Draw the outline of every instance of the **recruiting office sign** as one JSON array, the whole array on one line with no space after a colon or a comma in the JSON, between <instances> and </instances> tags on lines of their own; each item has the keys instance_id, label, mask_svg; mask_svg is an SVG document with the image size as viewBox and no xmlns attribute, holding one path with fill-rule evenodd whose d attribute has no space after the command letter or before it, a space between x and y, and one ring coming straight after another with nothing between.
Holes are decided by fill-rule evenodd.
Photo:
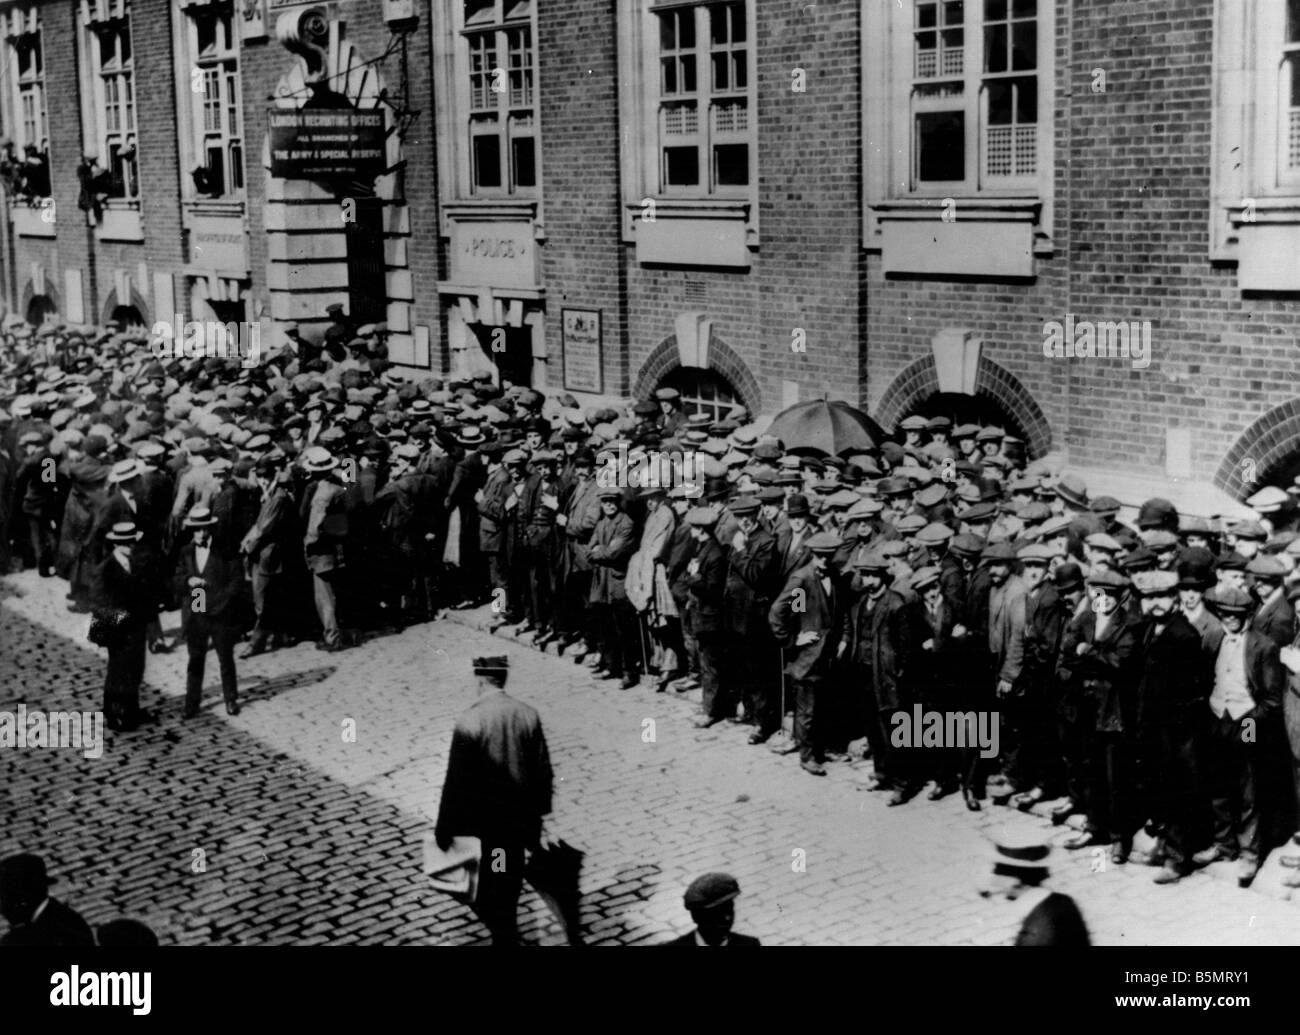
<instances>
[{"instance_id":1,"label":"recruiting office sign","mask_svg":"<svg viewBox=\"0 0 1300 1035\"><path fill-rule=\"evenodd\" d=\"M275 177L289 179L374 178L386 168L384 116L382 110L359 111L351 109L272 109L268 112L271 137L271 174Z\"/></svg>"}]
</instances>

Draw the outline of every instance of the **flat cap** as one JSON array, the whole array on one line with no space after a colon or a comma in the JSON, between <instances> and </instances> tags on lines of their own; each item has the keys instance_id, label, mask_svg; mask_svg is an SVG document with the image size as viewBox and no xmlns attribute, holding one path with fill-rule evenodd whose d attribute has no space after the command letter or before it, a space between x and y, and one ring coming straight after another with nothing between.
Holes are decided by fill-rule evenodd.
<instances>
[{"instance_id":1,"label":"flat cap","mask_svg":"<svg viewBox=\"0 0 1300 1035\"><path fill-rule=\"evenodd\" d=\"M1245 500L1247 506L1261 514L1275 513L1291 499L1285 491L1274 486L1266 486Z\"/></svg>"},{"instance_id":2,"label":"flat cap","mask_svg":"<svg viewBox=\"0 0 1300 1035\"><path fill-rule=\"evenodd\" d=\"M1015 556L1024 564L1040 564L1047 565L1056 554L1048 547L1036 543L1022 548L1016 552Z\"/></svg>"},{"instance_id":3,"label":"flat cap","mask_svg":"<svg viewBox=\"0 0 1300 1035\"><path fill-rule=\"evenodd\" d=\"M1145 544L1154 551L1160 552L1176 548L1179 544L1177 535L1165 528L1154 528L1145 535Z\"/></svg>"},{"instance_id":4,"label":"flat cap","mask_svg":"<svg viewBox=\"0 0 1300 1035\"><path fill-rule=\"evenodd\" d=\"M911 415L900 422L899 427L905 431L923 431L927 429L929 425L929 421L924 417L917 415Z\"/></svg>"},{"instance_id":5,"label":"flat cap","mask_svg":"<svg viewBox=\"0 0 1300 1035\"><path fill-rule=\"evenodd\" d=\"M1119 573L1109 569L1102 569L1089 574L1087 581L1088 585L1116 591L1126 588L1129 584L1129 580Z\"/></svg>"},{"instance_id":6,"label":"flat cap","mask_svg":"<svg viewBox=\"0 0 1300 1035\"><path fill-rule=\"evenodd\" d=\"M852 561L852 568L863 571L888 571L888 559L878 551L866 551L858 554Z\"/></svg>"},{"instance_id":7,"label":"flat cap","mask_svg":"<svg viewBox=\"0 0 1300 1035\"><path fill-rule=\"evenodd\" d=\"M947 497L948 491L947 486L940 482L935 482L917 491L914 498L918 504L924 507L933 507L943 502Z\"/></svg>"},{"instance_id":8,"label":"flat cap","mask_svg":"<svg viewBox=\"0 0 1300 1035\"><path fill-rule=\"evenodd\" d=\"M656 400L661 401L675 401L680 399L680 393L677 389L669 387L665 387L656 390L654 394Z\"/></svg>"},{"instance_id":9,"label":"flat cap","mask_svg":"<svg viewBox=\"0 0 1300 1035\"><path fill-rule=\"evenodd\" d=\"M1246 520L1232 524L1229 530L1238 538L1242 538L1263 541L1267 538L1267 533L1261 524L1255 521Z\"/></svg>"},{"instance_id":10,"label":"flat cap","mask_svg":"<svg viewBox=\"0 0 1300 1035\"><path fill-rule=\"evenodd\" d=\"M955 553L970 557L976 557L982 552L986 544L986 540L982 537L967 533L953 537L949 548Z\"/></svg>"},{"instance_id":11,"label":"flat cap","mask_svg":"<svg viewBox=\"0 0 1300 1035\"><path fill-rule=\"evenodd\" d=\"M691 527L710 528L717 524L719 513L712 507L693 507L686 515L686 521Z\"/></svg>"},{"instance_id":12,"label":"flat cap","mask_svg":"<svg viewBox=\"0 0 1300 1035\"><path fill-rule=\"evenodd\" d=\"M732 512L738 515L742 515L755 513L760 508L759 500L753 496L740 496L731 502L729 506Z\"/></svg>"},{"instance_id":13,"label":"flat cap","mask_svg":"<svg viewBox=\"0 0 1300 1035\"><path fill-rule=\"evenodd\" d=\"M993 521L997 514L997 508L995 504L988 502L981 502L970 506L961 516L962 521L969 523L980 523Z\"/></svg>"},{"instance_id":14,"label":"flat cap","mask_svg":"<svg viewBox=\"0 0 1300 1035\"><path fill-rule=\"evenodd\" d=\"M940 568L932 565L923 567L916 571L911 578L911 587L913 591L921 592L938 583L940 576Z\"/></svg>"},{"instance_id":15,"label":"flat cap","mask_svg":"<svg viewBox=\"0 0 1300 1035\"><path fill-rule=\"evenodd\" d=\"M1216 611L1242 614L1250 611L1254 608L1254 603L1250 595L1234 586L1217 585L1205 593L1205 602Z\"/></svg>"},{"instance_id":16,"label":"flat cap","mask_svg":"<svg viewBox=\"0 0 1300 1035\"><path fill-rule=\"evenodd\" d=\"M1282 579L1289 570L1284 563L1275 556L1265 555L1259 555L1250 560L1245 569L1247 573L1265 579Z\"/></svg>"},{"instance_id":17,"label":"flat cap","mask_svg":"<svg viewBox=\"0 0 1300 1035\"><path fill-rule=\"evenodd\" d=\"M1113 497L1104 495L1094 498L1090 504L1089 508L1092 512L1101 514L1114 513L1119 511L1121 505L1119 501Z\"/></svg>"},{"instance_id":18,"label":"flat cap","mask_svg":"<svg viewBox=\"0 0 1300 1035\"><path fill-rule=\"evenodd\" d=\"M1111 536L1106 533L1094 533L1085 537L1085 544L1095 549L1118 554L1124 550L1123 546Z\"/></svg>"},{"instance_id":19,"label":"flat cap","mask_svg":"<svg viewBox=\"0 0 1300 1035\"><path fill-rule=\"evenodd\" d=\"M1045 539L1053 538L1066 533L1071 525L1071 518L1065 515L1059 515L1048 519L1036 530L1040 538Z\"/></svg>"},{"instance_id":20,"label":"flat cap","mask_svg":"<svg viewBox=\"0 0 1300 1035\"><path fill-rule=\"evenodd\" d=\"M684 904L688 911L707 910L717 907L733 900L740 894L739 885L735 878L728 874L716 872L705 874L695 879L688 887L684 896Z\"/></svg>"},{"instance_id":21,"label":"flat cap","mask_svg":"<svg viewBox=\"0 0 1300 1035\"><path fill-rule=\"evenodd\" d=\"M818 532L809 538L805 544L810 551L816 554L834 554L843 544L843 540L837 535L831 532Z\"/></svg>"},{"instance_id":22,"label":"flat cap","mask_svg":"<svg viewBox=\"0 0 1300 1035\"><path fill-rule=\"evenodd\" d=\"M986 546L981 554L981 559L986 562L1001 564L1010 564L1016 560L1017 556L1015 548L1007 540Z\"/></svg>"},{"instance_id":23,"label":"flat cap","mask_svg":"<svg viewBox=\"0 0 1300 1035\"><path fill-rule=\"evenodd\" d=\"M923 545L930 546L945 542L952 538L954 532L947 525L933 521L919 530L916 535L917 542Z\"/></svg>"},{"instance_id":24,"label":"flat cap","mask_svg":"<svg viewBox=\"0 0 1300 1035\"><path fill-rule=\"evenodd\" d=\"M1134 587L1140 595L1171 595L1175 593L1178 585L1178 575L1171 571L1158 570L1154 571L1144 571L1135 573L1132 578Z\"/></svg>"}]
</instances>

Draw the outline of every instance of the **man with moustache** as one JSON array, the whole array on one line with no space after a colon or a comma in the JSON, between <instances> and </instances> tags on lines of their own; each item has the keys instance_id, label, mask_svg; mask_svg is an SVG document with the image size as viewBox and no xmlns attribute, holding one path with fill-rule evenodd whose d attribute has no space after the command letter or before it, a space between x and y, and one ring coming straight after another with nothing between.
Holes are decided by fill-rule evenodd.
<instances>
[{"instance_id":1,"label":"man with moustache","mask_svg":"<svg viewBox=\"0 0 1300 1035\"><path fill-rule=\"evenodd\" d=\"M1254 602L1248 593L1230 586L1214 588L1205 598L1221 620L1225 632L1215 660L1204 764L1211 800L1213 844L1192 857L1198 867L1221 861L1238 860L1238 886L1247 887L1254 881L1263 855L1266 825L1263 816L1266 805L1259 792L1268 779L1268 748L1277 743L1275 725L1279 720L1287 676L1274 641L1248 625Z\"/></svg>"},{"instance_id":2,"label":"man with moustache","mask_svg":"<svg viewBox=\"0 0 1300 1035\"><path fill-rule=\"evenodd\" d=\"M785 674L795 695L794 740L799 749L801 768L812 775L823 776L827 774L823 763L827 732L819 726L825 710L827 684L841 644L838 634L842 593L836 585L830 561L842 542L835 533L823 532L812 536L806 544L812 560L790 576L769 610L768 620L774 637L785 652ZM763 743L774 730L764 730L760 725L750 737L750 744Z\"/></svg>"},{"instance_id":3,"label":"man with moustache","mask_svg":"<svg viewBox=\"0 0 1300 1035\"><path fill-rule=\"evenodd\" d=\"M730 684L724 695L730 700L743 699L746 719L765 739L781 726L779 690L779 655L768 620L769 611L780 587L775 584L778 574L775 538L761 527L759 520L760 502L752 496L740 496L729 507L738 525L731 539L727 556L727 582L723 610L728 640L723 677L725 684Z\"/></svg>"},{"instance_id":4,"label":"man with moustache","mask_svg":"<svg viewBox=\"0 0 1300 1035\"><path fill-rule=\"evenodd\" d=\"M1132 579L1146 620L1140 632L1140 667L1133 718L1136 771L1141 806L1139 816L1159 839L1155 855L1163 864L1154 881L1162 885L1173 884L1191 871L1192 839L1200 797L1195 752L1203 724L1209 670L1203 659L1199 634L1177 605L1177 576L1171 571L1138 572Z\"/></svg>"},{"instance_id":5,"label":"man with moustache","mask_svg":"<svg viewBox=\"0 0 1300 1035\"><path fill-rule=\"evenodd\" d=\"M1141 621L1120 606L1129 581L1114 571L1104 569L1090 573L1087 582L1093 606L1070 622L1064 634L1058 672L1068 686L1068 703L1082 710L1082 755L1087 785L1087 826L1064 844L1069 850L1110 843L1110 859L1118 865L1127 861L1135 828L1132 771L1132 707L1134 687L1140 675Z\"/></svg>"},{"instance_id":6,"label":"man with moustache","mask_svg":"<svg viewBox=\"0 0 1300 1035\"><path fill-rule=\"evenodd\" d=\"M889 560L874 552L858 556L852 564L857 574L849 590L857 595L850 606L844 609L839 654L846 666L845 681L856 696L856 726L850 733L866 732L876 772L868 790L893 790L888 805L897 807L913 799L921 785L914 749L892 747L891 738L893 713L910 709L914 702L915 629L906 599L890 587Z\"/></svg>"}]
</instances>

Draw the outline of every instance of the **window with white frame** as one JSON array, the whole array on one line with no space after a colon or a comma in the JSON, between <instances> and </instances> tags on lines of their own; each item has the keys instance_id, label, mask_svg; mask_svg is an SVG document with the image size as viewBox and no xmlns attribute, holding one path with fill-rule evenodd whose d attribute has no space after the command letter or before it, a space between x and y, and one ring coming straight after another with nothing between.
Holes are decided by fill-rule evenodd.
<instances>
[{"instance_id":1,"label":"window with white frame","mask_svg":"<svg viewBox=\"0 0 1300 1035\"><path fill-rule=\"evenodd\" d=\"M1041 0L914 0L912 8L911 62L906 71L910 122L910 188L917 192L1000 191L1034 186L1039 168L1040 23L1038 9Z\"/></svg>"},{"instance_id":2,"label":"window with white frame","mask_svg":"<svg viewBox=\"0 0 1300 1035\"><path fill-rule=\"evenodd\" d=\"M536 190L538 178L536 56L531 0L464 0L460 40L468 82L467 134L470 195L528 195Z\"/></svg>"},{"instance_id":3,"label":"window with white frame","mask_svg":"<svg viewBox=\"0 0 1300 1035\"><path fill-rule=\"evenodd\" d=\"M93 109L93 125L98 139L100 164L110 173L111 182L108 192L110 198L138 199L139 193L135 103L129 5L98 0L95 4L83 4L83 15L87 29L89 64Z\"/></svg>"},{"instance_id":4,"label":"window with white frame","mask_svg":"<svg viewBox=\"0 0 1300 1035\"><path fill-rule=\"evenodd\" d=\"M21 149L31 145L42 155L48 150L48 132L41 36L39 32L30 32L10 39L11 57L14 69L15 94L17 99L16 142Z\"/></svg>"},{"instance_id":5,"label":"window with white frame","mask_svg":"<svg viewBox=\"0 0 1300 1035\"><path fill-rule=\"evenodd\" d=\"M1287 0L1282 36L1279 42L1281 73L1279 85L1277 163L1279 185L1300 187L1300 0Z\"/></svg>"},{"instance_id":6,"label":"window with white frame","mask_svg":"<svg viewBox=\"0 0 1300 1035\"><path fill-rule=\"evenodd\" d=\"M185 29L188 58L192 61L191 78L193 158L192 180L198 196L216 198L242 196L244 187L244 152L240 90L238 30L232 3L226 0L191 6L186 9Z\"/></svg>"},{"instance_id":7,"label":"window with white frame","mask_svg":"<svg viewBox=\"0 0 1300 1035\"><path fill-rule=\"evenodd\" d=\"M711 196L747 196L752 180L751 166L755 130L751 86L751 28L744 0L652 6L657 21L656 64L651 81L655 94L656 123L654 129L658 177L657 192L664 195Z\"/></svg>"}]
</instances>

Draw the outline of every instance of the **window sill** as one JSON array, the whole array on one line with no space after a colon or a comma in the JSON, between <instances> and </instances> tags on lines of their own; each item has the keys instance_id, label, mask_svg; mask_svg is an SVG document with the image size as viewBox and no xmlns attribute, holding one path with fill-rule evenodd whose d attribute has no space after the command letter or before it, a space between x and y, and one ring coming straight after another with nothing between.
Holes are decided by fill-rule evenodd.
<instances>
[{"instance_id":1,"label":"window sill","mask_svg":"<svg viewBox=\"0 0 1300 1035\"><path fill-rule=\"evenodd\" d=\"M1227 207L1228 220L1235 232L1235 256L1237 263L1239 290L1251 292L1284 293L1300 292L1300 197L1251 199L1252 205L1236 204Z\"/></svg>"},{"instance_id":2,"label":"window sill","mask_svg":"<svg viewBox=\"0 0 1300 1035\"><path fill-rule=\"evenodd\" d=\"M754 204L746 199L695 199L658 197L627 205L625 209L625 239L635 245L637 262L644 264L732 268L749 268L752 263L751 252L759 246L757 231L753 223Z\"/></svg>"},{"instance_id":3,"label":"window sill","mask_svg":"<svg viewBox=\"0 0 1300 1035\"><path fill-rule=\"evenodd\" d=\"M17 236L52 238L56 236L55 212L52 201L48 209L39 206L31 206L23 202L13 202L10 206L10 213L13 230Z\"/></svg>"},{"instance_id":4,"label":"window sill","mask_svg":"<svg viewBox=\"0 0 1300 1035\"><path fill-rule=\"evenodd\" d=\"M143 243L144 237L139 202L132 201L110 200L103 211L102 218L94 232L97 240Z\"/></svg>"},{"instance_id":5,"label":"window sill","mask_svg":"<svg viewBox=\"0 0 1300 1035\"><path fill-rule=\"evenodd\" d=\"M183 208L186 216L217 216L238 217L242 218L245 212L245 201L241 196L210 198L206 197L186 199L183 203Z\"/></svg>"},{"instance_id":6,"label":"window sill","mask_svg":"<svg viewBox=\"0 0 1300 1035\"><path fill-rule=\"evenodd\" d=\"M540 225L535 223L539 203L536 198L484 197L459 199L447 202L442 208L443 226L443 237L451 236L454 223L467 221L480 222L514 222L529 221L535 224L535 239L544 240Z\"/></svg>"},{"instance_id":7,"label":"window sill","mask_svg":"<svg viewBox=\"0 0 1300 1035\"><path fill-rule=\"evenodd\" d=\"M1041 228L1042 201L1036 197L957 196L941 198L912 198L883 202L870 207L873 232L866 247L880 249L885 275L951 276L1022 280L1035 277L1034 257L1052 255L1051 239Z\"/></svg>"}]
</instances>

